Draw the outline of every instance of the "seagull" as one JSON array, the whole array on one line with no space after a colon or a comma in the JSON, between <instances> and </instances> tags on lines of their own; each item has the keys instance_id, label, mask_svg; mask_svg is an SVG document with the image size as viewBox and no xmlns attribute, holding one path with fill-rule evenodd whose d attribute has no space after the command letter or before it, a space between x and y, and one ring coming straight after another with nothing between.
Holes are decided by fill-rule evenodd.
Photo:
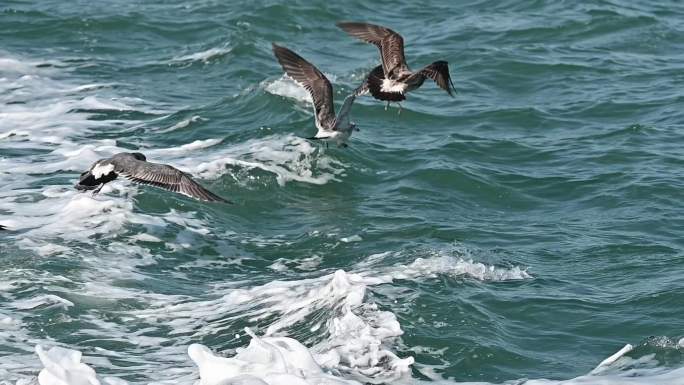
<instances>
[{"instance_id":1,"label":"seagull","mask_svg":"<svg viewBox=\"0 0 684 385\"><path fill-rule=\"evenodd\" d=\"M80 180L74 187L80 191L93 190L93 194L97 194L105 184L115 179L120 175L136 183L150 185L185 195L192 198L208 202L219 202L230 203L230 202L209 191L200 185L185 173L169 165L147 162L144 154L137 153L119 153L109 158L99 160L94 163L89 170L81 174Z\"/></svg>"},{"instance_id":2,"label":"seagull","mask_svg":"<svg viewBox=\"0 0 684 385\"><path fill-rule=\"evenodd\" d=\"M337 26L352 36L368 43L376 45L380 50L382 65L375 67L367 77L366 86L373 97L379 100L387 101L386 110L391 102L397 102L399 106L399 114L402 110L400 102L406 99L405 94L421 86L427 77L434 81L452 97L454 87L449 72L447 61L437 61L416 72L411 71L406 63L404 52L404 45L402 36L390 29L382 26L357 22L338 22Z\"/></svg>"},{"instance_id":3,"label":"seagull","mask_svg":"<svg viewBox=\"0 0 684 385\"><path fill-rule=\"evenodd\" d=\"M0 225L0 231L4 230L8 230L7 229L4 225Z\"/></svg>"},{"instance_id":4,"label":"seagull","mask_svg":"<svg viewBox=\"0 0 684 385\"><path fill-rule=\"evenodd\" d=\"M333 95L331 83L317 68L297 54L286 48L272 43L273 51L277 59L288 76L293 79L296 83L307 90L313 101L314 106L315 124L318 130L316 135L306 139L315 140L324 140L327 146L330 141L336 142L339 147L347 147L346 142L354 130L358 131L355 124L350 121L350 111L356 97L364 92L363 85L345 98L344 102L336 117L333 102Z\"/></svg>"}]
</instances>

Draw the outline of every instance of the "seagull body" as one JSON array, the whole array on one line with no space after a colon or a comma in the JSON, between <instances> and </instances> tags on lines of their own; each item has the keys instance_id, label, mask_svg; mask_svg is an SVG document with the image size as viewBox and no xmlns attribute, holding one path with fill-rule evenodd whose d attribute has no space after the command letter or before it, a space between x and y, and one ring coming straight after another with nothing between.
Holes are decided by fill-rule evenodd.
<instances>
[{"instance_id":1,"label":"seagull body","mask_svg":"<svg viewBox=\"0 0 684 385\"><path fill-rule=\"evenodd\" d=\"M380 50L382 65L375 67L368 76L365 85L370 93L377 99L389 102L399 102L405 100L407 93L421 87L426 78L432 79L452 97L454 87L449 74L448 63L444 61L437 61L416 72L411 71L406 62L404 54L404 45L402 36L386 27L366 23L350 22L341 22L336 25L350 35L368 43L376 45Z\"/></svg>"},{"instance_id":2,"label":"seagull body","mask_svg":"<svg viewBox=\"0 0 684 385\"><path fill-rule=\"evenodd\" d=\"M356 128L355 124L350 121L351 108L356 97L362 93L361 87L346 97L339 113L335 115L332 86L328 79L317 68L297 54L286 48L273 44L273 52L287 75L299 85L307 90L311 97L314 105L315 124L318 130L315 136L308 138L314 140L323 140L327 142L334 142L341 147L347 147L346 142Z\"/></svg>"},{"instance_id":3,"label":"seagull body","mask_svg":"<svg viewBox=\"0 0 684 385\"><path fill-rule=\"evenodd\" d=\"M99 160L93 164L89 170L81 174L80 180L74 187L80 191L94 190L94 194L99 192L103 185L116 179L119 175L123 176L136 183L150 185L185 195L198 200L210 202L228 202L228 201L211 192L200 185L185 173L169 165L147 162L145 156L140 153L120 153L108 158Z\"/></svg>"}]
</instances>

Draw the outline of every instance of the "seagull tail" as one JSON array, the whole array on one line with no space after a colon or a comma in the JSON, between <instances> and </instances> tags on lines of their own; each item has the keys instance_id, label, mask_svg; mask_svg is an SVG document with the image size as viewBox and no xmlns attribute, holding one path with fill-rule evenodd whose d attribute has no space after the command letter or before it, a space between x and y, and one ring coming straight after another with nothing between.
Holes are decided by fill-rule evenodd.
<instances>
[{"instance_id":1,"label":"seagull tail","mask_svg":"<svg viewBox=\"0 0 684 385\"><path fill-rule=\"evenodd\" d=\"M218 195L206 189L203 189L203 193L201 199L199 200L203 200L209 202L216 202L228 204L233 204L235 203Z\"/></svg>"},{"instance_id":2,"label":"seagull tail","mask_svg":"<svg viewBox=\"0 0 684 385\"><path fill-rule=\"evenodd\" d=\"M93 190L100 184L96 182L95 178L90 171L85 171L87 172L82 173L78 183L74 186L77 190L82 191Z\"/></svg>"},{"instance_id":3,"label":"seagull tail","mask_svg":"<svg viewBox=\"0 0 684 385\"><path fill-rule=\"evenodd\" d=\"M376 99L385 101L398 102L405 100L405 96L401 93L397 92L390 92L382 91L382 85L385 78L382 66L380 65L372 70L369 74L365 83L362 87L365 87L372 95Z\"/></svg>"}]
</instances>

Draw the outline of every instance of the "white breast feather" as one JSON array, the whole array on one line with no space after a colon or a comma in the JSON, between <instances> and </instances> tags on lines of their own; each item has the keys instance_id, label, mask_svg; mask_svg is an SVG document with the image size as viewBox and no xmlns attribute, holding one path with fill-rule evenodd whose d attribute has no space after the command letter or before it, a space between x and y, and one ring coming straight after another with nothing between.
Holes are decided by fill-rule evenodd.
<instances>
[{"instance_id":1,"label":"white breast feather","mask_svg":"<svg viewBox=\"0 0 684 385\"><path fill-rule=\"evenodd\" d=\"M111 164L102 165L98 163L94 166L90 173L97 179L101 178L103 176L108 174L114 170L114 166L115 165Z\"/></svg>"},{"instance_id":2,"label":"white breast feather","mask_svg":"<svg viewBox=\"0 0 684 385\"><path fill-rule=\"evenodd\" d=\"M383 81L381 88L381 91L385 92L396 93L404 93L407 87L407 83L397 83L389 79L385 78Z\"/></svg>"}]
</instances>

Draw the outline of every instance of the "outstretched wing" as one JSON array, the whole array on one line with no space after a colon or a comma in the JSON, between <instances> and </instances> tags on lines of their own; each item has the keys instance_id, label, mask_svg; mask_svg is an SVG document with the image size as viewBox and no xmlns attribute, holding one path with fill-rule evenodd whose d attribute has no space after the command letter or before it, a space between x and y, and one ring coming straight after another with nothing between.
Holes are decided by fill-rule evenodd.
<instances>
[{"instance_id":1,"label":"outstretched wing","mask_svg":"<svg viewBox=\"0 0 684 385\"><path fill-rule=\"evenodd\" d=\"M122 160L113 159L112 162L114 164L116 172L136 183L154 186L185 195L189 197L203 201L212 202L222 202L229 203L228 201L201 186L185 173L173 167L168 165L130 159Z\"/></svg>"},{"instance_id":2,"label":"outstretched wing","mask_svg":"<svg viewBox=\"0 0 684 385\"><path fill-rule=\"evenodd\" d=\"M357 93L353 92L345 98L344 102L336 118L335 127L342 127L347 128L350 124L350 116L351 108L355 100Z\"/></svg>"},{"instance_id":3,"label":"outstretched wing","mask_svg":"<svg viewBox=\"0 0 684 385\"><path fill-rule=\"evenodd\" d=\"M431 79L441 88L446 91L449 95L453 97L454 88L449 72L448 63L445 61L437 61L425 67L416 73Z\"/></svg>"},{"instance_id":4,"label":"outstretched wing","mask_svg":"<svg viewBox=\"0 0 684 385\"><path fill-rule=\"evenodd\" d=\"M376 45L380 50L384 74L387 76L395 70L400 69L408 70L405 59L403 38L399 34L388 28L381 26L366 23L352 22L341 22L336 25L352 36L369 43Z\"/></svg>"},{"instance_id":5,"label":"outstretched wing","mask_svg":"<svg viewBox=\"0 0 684 385\"><path fill-rule=\"evenodd\" d=\"M315 110L316 125L319 130L329 129L334 124L335 116L333 101L332 87L329 81L317 68L297 54L287 48L279 46L273 43L273 52L287 75L309 92L313 101Z\"/></svg>"}]
</instances>

